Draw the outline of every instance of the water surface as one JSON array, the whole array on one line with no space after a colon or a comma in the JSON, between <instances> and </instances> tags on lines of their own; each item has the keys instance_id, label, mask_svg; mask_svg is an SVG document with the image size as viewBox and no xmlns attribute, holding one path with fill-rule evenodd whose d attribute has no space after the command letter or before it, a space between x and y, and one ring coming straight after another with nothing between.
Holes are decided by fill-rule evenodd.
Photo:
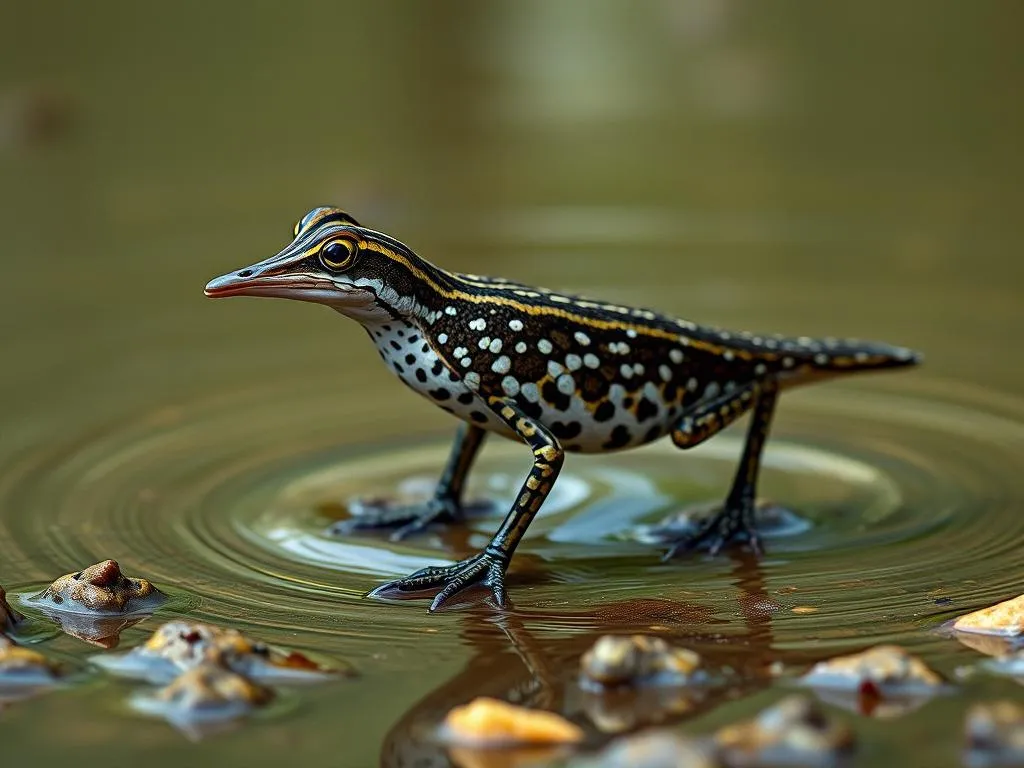
<instances>
[{"instance_id":1,"label":"water surface","mask_svg":"<svg viewBox=\"0 0 1024 768\"><path fill-rule=\"evenodd\" d=\"M212 764L232 758L251 764L409 765L444 756L421 736L449 707L486 692L585 716L568 680L580 654L604 631L655 630L743 672L735 701L708 700L677 723L694 734L752 713L786 692L763 674L773 660L798 665L879 642L900 642L947 675L981 657L935 630L959 613L1019 594L1024 555L1021 368L1021 201L1020 11L1006 4L910 3L842 10L791 3L765 10L707 1L633 6L604 2L457 5L293 4L286 10L183 7L157 13L117 2L87 11L70 3L14 10L19 36L7 47L0 152L0 252L7 290L0 306L0 584L15 593L110 556L128 572L193 596L121 634L125 649L176 614L238 627L267 640L354 663L359 678L290 694L284 711L194 745L165 724L126 713L127 685L96 676L80 687L18 704L0 713L5 759L78 757L92 763ZM423 601L394 606L361 598L376 582L476 551L498 523L493 517L397 544L369 535L336 540L321 535L350 495L425 491L440 470L455 424L393 380L357 326L322 308L272 301L208 302L201 293L208 277L271 255L288 240L292 221L318 203L336 203L451 269L497 274L752 331L872 337L924 350L924 368L786 392L778 410L760 490L810 521L806 532L772 539L761 562L742 553L659 563L659 551L626 539L631 526L724 494L740 449L743 424L690 453L660 445L610 457L570 457L552 498L519 551L509 588L515 607L503 618L480 606L427 617ZM894 722L848 716L862 743L862 765L959 765L959 733L968 701L1021 694L1016 684L982 677ZM474 496L509 499L530 461L524 448L492 438L469 490ZM63 635L41 647L80 660L97 648Z\"/></svg>"}]
</instances>

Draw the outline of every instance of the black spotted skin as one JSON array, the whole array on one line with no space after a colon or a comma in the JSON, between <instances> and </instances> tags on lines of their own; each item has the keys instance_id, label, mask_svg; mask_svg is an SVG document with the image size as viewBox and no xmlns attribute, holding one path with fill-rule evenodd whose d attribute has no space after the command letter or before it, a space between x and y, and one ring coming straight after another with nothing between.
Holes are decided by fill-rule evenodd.
<instances>
[{"instance_id":1,"label":"black spotted skin","mask_svg":"<svg viewBox=\"0 0 1024 768\"><path fill-rule=\"evenodd\" d=\"M556 480L566 452L601 453L637 447L668 436L681 449L700 444L749 411L752 416L740 464L722 509L702 530L673 544L670 556L706 544L714 553L725 544L745 536L755 551L761 549L752 518L758 470L779 392L791 386L848 373L911 366L921 359L915 351L882 343L845 339L760 335L705 326L652 311L534 287L509 280L449 272L423 259L395 238L362 226L340 209L325 207L312 210L296 225L294 241L275 257L208 283L208 296L263 295L323 303L363 324L383 360L407 386L465 423L434 498L426 505L377 510L344 529L399 526L396 537L421 530L430 522L461 520L461 487L487 432L526 443L533 450L534 466L491 544L476 556L444 568L427 568L376 589L375 596L430 590L437 592L431 611L475 583L489 587L499 605L505 602L504 574L516 546Z\"/></svg>"}]
</instances>

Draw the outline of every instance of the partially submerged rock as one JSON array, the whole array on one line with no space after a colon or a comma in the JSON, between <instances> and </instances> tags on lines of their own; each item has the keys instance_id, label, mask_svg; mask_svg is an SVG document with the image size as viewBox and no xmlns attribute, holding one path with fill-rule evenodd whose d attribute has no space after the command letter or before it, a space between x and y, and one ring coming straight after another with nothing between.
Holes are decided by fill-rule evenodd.
<instances>
[{"instance_id":1,"label":"partially submerged rock","mask_svg":"<svg viewBox=\"0 0 1024 768\"><path fill-rule=\"evenodd\" d=\"M1007 700L975 704L969 709L965 720L966 764L970 766L1024 765L1024 705Z\"/></svg>"},{"instance_id":2,"label":"partially submerged rock","mask_svg":"<svg viewBox=\"0 0 1024 768\"><path fill-rule=\"evenodd\" d=\"M61 576L42 592L29 599L43 607L47 607L65 612L114 613L121 614L152 611L165 597L148 580L124 577L116 561L108 559L77 572Z\"/></svg>"},{"instance_id":3,"label":"partially submerged rock","mask_svg":"<svg viewBox=\"0 0 1024 768\"><path fill-rule=\"evenodd\" d=\"M701 659L698 654L687 649L671 646L663 638L646 635L634 635L628 636L604 635L581 657L581 684L587 687L607 688L655 685L680 685L706 678L700 667Z\"/></svg>"},{"instance_id":4,"label":"partially submerged rock","mask_svg":"<svg viewBox=\"0 0 1024 768\"><path fill-rule=\"evenodd\" d=\"M61 676L61 668L38 652L17 646L14 642L0 635L0 689L16 687L40 687L56 683Z\"/></svg>"},{"instance_id":5,"label":"partially submerged rock","mask_svg":"<svg viewBox=\"0 0 1024 768\"><path fill-rule=\"evenodd\" d=\"M959 632L974 633L1014 638L1024 637L1024 595L1017 597L965 615L957 619L953 625L953 629Z\"/></svg>"},{"instance_id":6,"label":"partially submerged rock","mask_svg":"<svg viewBox=\"0 0 1024 768\"><path fill-rule=\"evenodd\" d=\"M169 682L182 672L207 664L217 664L259 682L300 682L322 680L351 671L346 668L325 668L298 652L279 649L249 638L238 631L196 622L172 621L164 624L155 631L144 644L124 654L98 656L93 658L94 662L117 675L159 683Z\"/></svg>"},{"instance_id":7,"label":"partially submerged rock","mask_svg":"<svg viewBox=\"0 0 1024 768\"><path fill-rule=\"evenodd\" d=\"M583 740L584 732L580 727L553 712L529 709L488 697L480 697L463 706L456 707L450 711L442 726L442 734L446 740L465 745L495 747L516 745L561 744L576 743Z\"/></svg>"},{"instance_id":8,"label":"partially submerged rock","mask_svg":"<svg viewBox=\"0 0 1024 768\"><path fill-rule=\"evenodd\" d=\"M6 591L0 586L0 635L13 631L16 625L20 623L25 618L21 614L11 607L6 598Z\"/></svg>"},{"instance_id":9,"label":"partially submerged rock","mask_svg":"<svg viewBox=\"0 0 1024 768\"><path fill-rule=\"evenodd\" d=\"M123 575L116 561L106 560L78 572L61 576L48 587L28 600L66 633L94 645L107 649L117 646L121 632L146 618L166 600L166 596L145 579L128 578Z\"/></svg>"},{"instance_id":10,"label":"partially submerged rock","mask_svg":"<svg viewBox=\"0 0 1024 768\"><path fill-rule=\"evenodd\" d=\"M269 703L275 697L271 690L216 664L203 664L183 673L165 687L153 693L138 694L131 699L132 706L142 713L162 717L191 735L201 735L203 725L236 720Z\"/></svg>"},{"instance_id":11,"label":"partially submerged rock","mask_svg":"<svg viewBox=\"0 0 1024 768\"><path fill-rule=\"evenodd\" d=\"M707 748L670 731L651 730L614 741L593 758L581 759L570 764L574 768L639 768L716 768L720 765Z\"/></svg>"},{"instance_id":12,"label":"partially submerged rock","mask_svg":"<svg viewBox=\"0 0 1024 768\"><path fill-rule=\"evenodd\" d=\"M755 719L723 727L715 734L714 739L721 758L730 766L805 765L819 765L833 762L853 748L854 742L852 732L847 726L832 721L807 697L793 694L764 710Z\"/></svg>"},{"instance_id":13,"label":"partially submerged rock","mask_svg":"<svg viewBox=\"0 0 1024 768\"><path fill-rule=\"evenodd\" d=\"M862 652L828 659L815 665L800 681L813 687L845 691L870 696L928 694L945 685L945 681L938 673L931 670L922 660L911 655L897 645L877 645Z\"/></svg>"}]
</instances>

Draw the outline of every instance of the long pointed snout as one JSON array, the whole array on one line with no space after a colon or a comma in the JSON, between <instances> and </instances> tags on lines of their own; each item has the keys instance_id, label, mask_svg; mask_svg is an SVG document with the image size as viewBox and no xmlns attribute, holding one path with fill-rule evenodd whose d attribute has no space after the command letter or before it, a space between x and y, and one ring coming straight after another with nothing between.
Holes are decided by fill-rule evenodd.
<instances>
[{"instance_id":1,"label":"long pointed snout","mask_svg":"<svg viewBox=\"0 0 1024 768\"><path fill-rule=\"evenodd\" d=\"M243 296L281 298L323 304L354 316L360 313L373 312L375 297L373 292L322 274L295 270L296 265L276 258L216 277L206 284L204 292L207 297L216 298Z\"/></svg>"},{"instance_id":2,"label":"long pointed snout","mask_svg":"<svg viewBox=\"0 0 1024 768\"><path fill-rule=\"evenodd\" d=\"M322 281L317 280L316 276L292 271L288 263L276 259L260 263L219 276L208 282L204 290L206 297L219 298L237 296L263 296L293 298L299 298L295 294L322 287Z\"/></svg>"},{"instance_id":3,"label":"long pointed snout","mask_svg":"<svg viewBox=\"0 0 1024 768\"><path fill-rule=\"evenodd\" d=\"M216 298L241 295L245 295L262 284L260 270L252 267L225 274L210 280L205 287L204 292L206 296Z\"/></svg>"}]
</instances>

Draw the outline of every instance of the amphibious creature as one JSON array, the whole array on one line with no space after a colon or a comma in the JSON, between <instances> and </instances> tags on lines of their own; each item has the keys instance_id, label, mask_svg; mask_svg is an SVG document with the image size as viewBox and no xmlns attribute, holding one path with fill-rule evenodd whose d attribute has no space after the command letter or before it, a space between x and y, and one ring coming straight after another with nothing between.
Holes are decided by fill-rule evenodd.
<instances>
[{"instance_id":1,"label":"amphibious creature","mask_svg":"<svg viewBox=\"0 0 1024 768\"><path fill-rule=\"evenodd\" d=\"M744 538L756 552L762 548L752 520L760 461L779 391L795 385L846 373L910 366L921 360L915 351L886 344L844 339L789 338L723 330L660 314L495 278L449 272L431 264L395 238L363 226L341 209L319 206L296 223L292 242L275 256L208 282L204 293L212 298L243 295L285 298L323 304L362 324L385 362L407 386L463 421L433 498L421 506L381 506L353 520L352 528L395 527L398 538L435 523L460 521L464 481L488 431L521 441L532 449L534 464L512 507L489 545L477 555L447 567L429 567L376 588L374 596L433 591L432 610L472 585L489 587L498 606L506 604L504 575L515 550L558 476L566 452L597 453L633 448L667 436L681 449L697 446L749 411L752 416L737 472L722 507L699 530L672 543L667 558L705 545L714 554L724 545Z\"/></svg>"}]
</instances>

